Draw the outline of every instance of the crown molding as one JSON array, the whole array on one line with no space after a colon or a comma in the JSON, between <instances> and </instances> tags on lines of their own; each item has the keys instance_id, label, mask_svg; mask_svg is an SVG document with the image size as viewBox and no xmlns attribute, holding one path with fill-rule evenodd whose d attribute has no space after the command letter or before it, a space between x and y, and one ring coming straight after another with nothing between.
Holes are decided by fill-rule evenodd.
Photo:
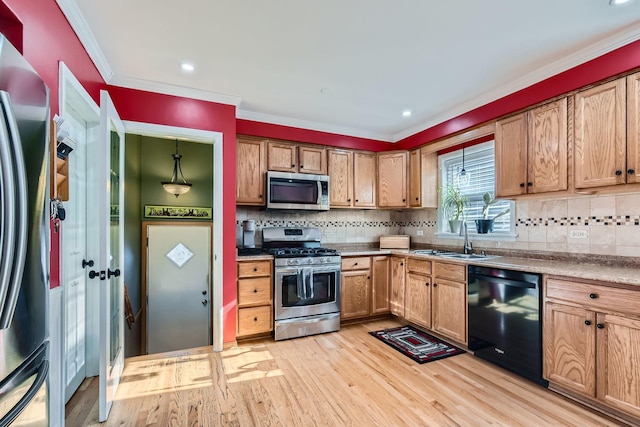
<instances>
[{"instance_id":1,"label":"crown molding","mask_svg":"<svg viewBox=\"0 0 640 427\"><path fill-rule=\"evenodd\" d=\"M236 115L237 119L242 119L271 124L286 126L335 134L363 138L376 140L386 142L392 142L393 134L375 132L344 126L334 125L326 123L273 115L255 112L238 109Z\"/></svg>"},{"instance_id":2,"label":"crown molding","mask_svg":"<svg viewBox=\"0 0 640 427\"><path fill-rule=\"evenodd\" d=\"M55 0L81 43L100 74L103 80L108 83L113 76L113 72L105 56L82 14L75 0Z\"/></svg>"},{"instance_id":3,"label":"crown molding","mask_svg":"<svg viewBox=\"0 0 640 427\"><path fill-rule=\"evenodd\" d=\"M119 75L113 75L108 84L113 86L117 86L131 89L148 91L167 95L171 95L230 105L238 106L242 100L239 96L229 95L181 86L174 85L147 80L127 77Z\"/></svg>"},{"instance_id":4,"label":"crown molding","mask_svg":"<svg viewBox=\"0 0 640 427\"><path fill-rule=\"evenodd\" d=\"M392 140L396 142L482 106L549 78L615 50L640 39L640 24L602 40L550 64L537 69L492 91L483 94L440 114L436 115L417 125L413 126L393 135Z\"/></svg>"}]
</instances>

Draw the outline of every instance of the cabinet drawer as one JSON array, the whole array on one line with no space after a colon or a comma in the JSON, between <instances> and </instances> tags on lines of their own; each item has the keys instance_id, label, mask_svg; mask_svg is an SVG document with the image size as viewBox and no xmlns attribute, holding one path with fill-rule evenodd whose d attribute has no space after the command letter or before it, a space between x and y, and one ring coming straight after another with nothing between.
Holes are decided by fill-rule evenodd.
<instances>
[{"instance_id":1,"label":"cabinet drawer","mask_svg":"<svg viewBox=\"0 0 640 427\"><path fill-rule=\"evenodd\" d=\"M271 306L261 306L259 307L242 308L238 310L238 335L240 336L271 332Z\"/></svg>"},{"instance_id":2,"label":"cabinet drawer","mask_svg":"<svg viewBox=\"0 0 640 427\"><path fill-rule=\"evenodd\" d=\"M270 277L260 277L258 278L247 278L238 280L238 306L262 305L271 303L271 292L272 282Z\"/></svg>"},{"instance_id":3,"label":"cabinet drawer","mask_svg":"<svg viewBox=\"0 0 640 427\"><path fill-rule=\"evenodd\" d=\"M466 282L466 275L467 269L466 265L445 263L441 262L434 262L434 272L436 277L448 279L461 282Z\"/></svg>"},{"instance_id":4,"label":"cabinet drawer","mask_svg":"<svg viewBox=\"0 0 640 427\"><path fill-rule=\"evenodd\" d=\"M591 308L596 308L635 315L640 314L640 291L630 290L598 285L594 285L568 280L549 278L546 283L545 294L547 298L562 300L587 306Z\"/></svg>"},{"instance_id":5,"label":"cabinet drawer","mask_svg":"<svg viewBox=\"0 0 640 427\"><path fill-rule=\"evenodd\" d=\"M238 273L238 278L248 277L269 276L271 275L271 261L267 260L263 261L237 262Z\"/></svg>"},{"instance_id":6,"label":"cabinet drawer","mask_svg":"<svg viewBox=\"0 0 640 427\"><path fill-rule=\"evenodd\" d=\"M369 269L371 265L371 257L348 257L346 258L342 258L342 270L358 270Z\"/></svg>"},{"instance_id":7,"label":"cabinet drawer","mask_svg":"<svg viewBox=\"0 0 640 427\"><path fill-rule=\"evenodd\" d=\"M431 274L431 261L420 260L412 258L407 258L407 269L408 271L427 275Z\"/></svg>"}]
</instances>

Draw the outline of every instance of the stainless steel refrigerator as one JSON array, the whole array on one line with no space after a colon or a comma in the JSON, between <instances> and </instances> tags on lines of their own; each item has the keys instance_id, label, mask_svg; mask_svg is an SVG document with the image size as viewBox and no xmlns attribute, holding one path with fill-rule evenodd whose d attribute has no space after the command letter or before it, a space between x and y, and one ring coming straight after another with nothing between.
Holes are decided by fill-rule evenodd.
<instances>
[{"instance_id":1,"label":"stainless steel refrigerator","mask_svg":"<svg viewBox=\"0 0 640 427\"><path fill-rule=\"evenodd\" d=\"M48 407L47 380L49 367L48 314L48 228L47 187L49 112L49 92L47 86L22 56L4 37L0 34L0 426L33 426L48 425Z\"/></svg>"}]
</instances>

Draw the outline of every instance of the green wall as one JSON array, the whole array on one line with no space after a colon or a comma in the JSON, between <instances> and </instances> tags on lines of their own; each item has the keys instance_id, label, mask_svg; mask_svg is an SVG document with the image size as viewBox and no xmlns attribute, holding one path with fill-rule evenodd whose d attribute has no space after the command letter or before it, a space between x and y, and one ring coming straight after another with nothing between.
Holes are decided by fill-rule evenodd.
<instances>
[{"instance_id":1,"label":"green wall","mask_svg":"<svg viewBox=\"0 0 640 427\"><path fill-rule=\"evenodd\" d=\"M191 190L177 198L173 195L166 192L160 183L164 181L170 181L174 163L172 156L175 151L175 140L147 137L141 136L141 214L144 215L144 205L207 207L213 207L213 145L180 141L178 147L179 153L183 156L181 160L182 170L186 180L193 184ZM141 220L155 220L141 216ZM159 220L166 220L164 217Z\"/></svg>"}]
</instances>

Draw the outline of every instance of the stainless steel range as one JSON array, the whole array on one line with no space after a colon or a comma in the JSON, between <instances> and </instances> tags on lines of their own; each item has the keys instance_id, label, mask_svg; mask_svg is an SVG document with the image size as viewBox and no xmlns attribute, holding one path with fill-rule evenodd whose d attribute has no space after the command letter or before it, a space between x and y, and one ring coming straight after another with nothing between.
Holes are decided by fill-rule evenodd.
<instances>
[{"instance_id":1,"label":"stainless steel range","mask_svg":"<svg viewBox=\"0 0 640 427\"><path fill-rule=\"evenodd\" d=\"M340 330L340 287L341 255L336 250L320 247L321 230L317 228L290 228L270 227L263 229L263 249L274 256L274 314L275 321L274 334L275 340L280 340Z\"/></svg>"}]
</instances>

